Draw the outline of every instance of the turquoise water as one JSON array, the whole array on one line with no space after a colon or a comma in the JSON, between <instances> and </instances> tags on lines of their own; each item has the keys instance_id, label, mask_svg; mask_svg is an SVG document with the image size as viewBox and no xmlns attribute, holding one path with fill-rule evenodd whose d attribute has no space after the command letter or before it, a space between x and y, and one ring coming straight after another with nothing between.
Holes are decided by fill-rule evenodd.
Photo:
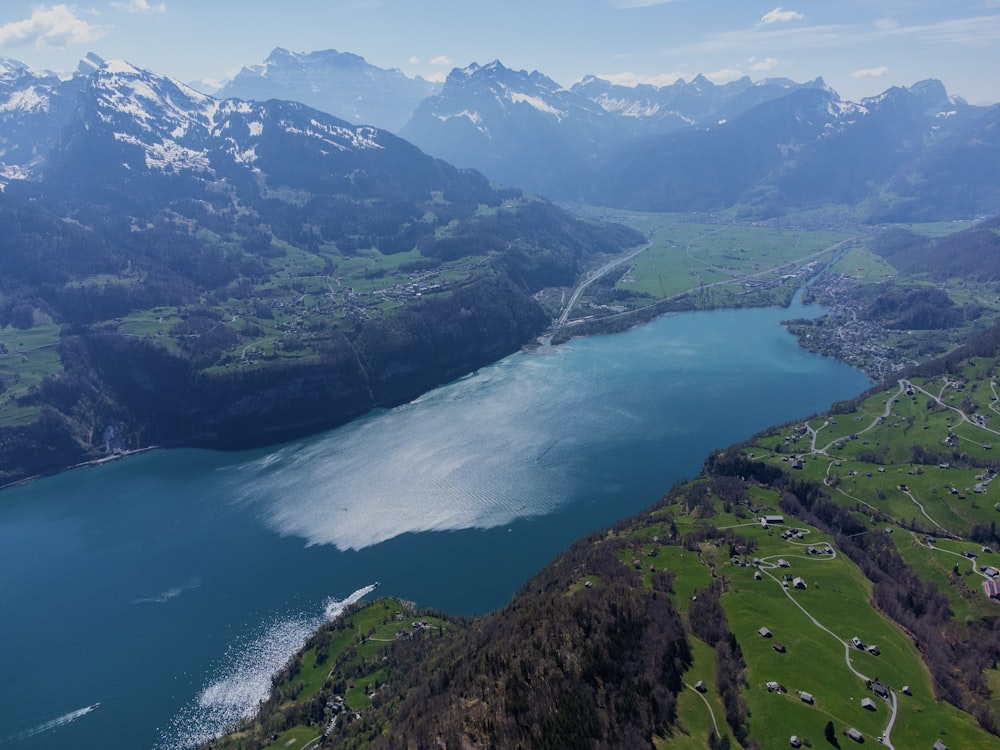
<instances>
[{"instance_id":1,"label":"turquoise water","mask_svg":"<svg viewBox=\"0 0 1000 750\"><path fill-rule=\"evenodd\" d=\"M618 336L590 338L511 357L403 406L306 440L254 452L158 451L64 474L0 493L0 745L30 748L184 748L249 712L266 693L271 673L343 602L371 594L373 589L457 614L479 614L503 605L527 578L576 538L650 505L678 480L696 475L706 454L771 425L822 411L835 399L851 397L871 384L859 371L799 349L778 321L807 314L807 310L767 309L678 314Z\"/></svg>"}]
</instances>

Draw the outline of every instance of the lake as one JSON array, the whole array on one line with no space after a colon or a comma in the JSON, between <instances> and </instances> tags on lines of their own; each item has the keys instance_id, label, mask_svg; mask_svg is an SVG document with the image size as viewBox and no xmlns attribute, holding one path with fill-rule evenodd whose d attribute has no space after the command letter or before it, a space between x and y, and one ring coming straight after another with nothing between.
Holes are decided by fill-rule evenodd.
<instances>
[{"instance_id":1,"label":"lake","mask_svg":"<svg viewBox=\"0 0 1000 750\"><path fill-rule=\"evenodd\" d=\"M576 538L648 506L679 480L696 476L706 455L769 426L823 411L835 400L853 397L871 384L860 371L800 349L779 321L821 312L796 306L792 309L729 310L671 315L624 334L575 340L563 346L516 354L396 409L382 411L318 436L252 452L155 451L53 477L0 492L0 664L0 745L28 748L187 748L249 712L266 693L271 675L299 647L307 635L347 602L383 593L456 614L480 614L504 605L523 582Z\"/></svg>"}]
</instances>

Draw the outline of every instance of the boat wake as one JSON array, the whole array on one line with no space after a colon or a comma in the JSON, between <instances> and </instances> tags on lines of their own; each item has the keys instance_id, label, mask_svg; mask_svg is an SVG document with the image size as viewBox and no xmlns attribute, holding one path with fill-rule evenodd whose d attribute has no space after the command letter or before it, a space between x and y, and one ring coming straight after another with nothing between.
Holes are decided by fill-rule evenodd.
<instances>
[{"instance_id":1,"label":"boat wake","mask_svg":"<svg viewBox=\"0 0 1000 750\"><path fill-rule=\"evenodd\" d=\"M322 614L315 614L281 618L264 625L262 630L230 645L223 660L199 695L175 717L156 745L156 750L185 750L218 737L242 721L252 717L269 695L272 679L305 643L309 636L322 625L335 619L350 605L376 590L377 583L357 590L343 600L330 599L325 602Z\"/></svg>"},{"instance_id":2,"label":"boat wake","mask_svg":"<svg viewBox=\"0 0 1000 750\"><path fill-rule=\"evenodd\" d=\"M100 703L97 703L68 713L0 741L0 745L7 744L14 744L22 742L30 738L66 725L96 710L100 707Z\"/></svg>"}]
</instances>

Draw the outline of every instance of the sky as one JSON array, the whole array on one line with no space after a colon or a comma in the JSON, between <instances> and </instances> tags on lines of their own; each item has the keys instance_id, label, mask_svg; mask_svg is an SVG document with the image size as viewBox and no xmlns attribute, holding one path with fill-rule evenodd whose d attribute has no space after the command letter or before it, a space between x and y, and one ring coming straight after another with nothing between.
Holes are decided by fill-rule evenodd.
<instances>
[{"instance_id":1,"label":"sky","mask_svg":"<svg viewBox=\"0 0 1000 750\"><path fill-rule=\"evenodd\" d=\"M286 0L282 3L220 0L86 0L81 4L2 1L0 5L0 54L38 68L68 73L89 50L108 60L123 60L211 92L243 66L261 63L276 46L300 53L331 49L358 54L374 65L442 81L452 68L498 60L509 68L540 71L566 88L590 73L617 83L665 85L700 74L719 84L747 75L754 80L782 76L802 83L820 76L845 99L856 101L896 85L909 86L928 77L941 79L949 91L973 104L1000 104L1000 0L789 0L758 2L754 0L463 0Z\"/></svg>"}]
</instances>

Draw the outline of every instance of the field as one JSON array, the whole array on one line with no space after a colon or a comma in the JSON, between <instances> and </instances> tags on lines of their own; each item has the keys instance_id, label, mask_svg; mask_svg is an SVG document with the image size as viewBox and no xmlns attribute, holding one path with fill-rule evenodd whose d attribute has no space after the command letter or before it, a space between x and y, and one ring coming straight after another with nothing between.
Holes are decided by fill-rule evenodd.
<instances>
[{"instance_id":1,"label":"field","mask_svg":"<svg viewBox=\"0 0 1000 750\"><path fill-rule=\"evenodd\" d=\"M701 223L687 216L668 214L619 212L607 218L622 222L644 233L649 238L650 246L630 262L608 274L606 278L588 288L581 297L573 317L600 317L636 310L685 295L687 305L699 309L727 306L731 307L787 304L798 287L829 263L854 235L834 230L794 229L743 223Z\"/></svg>"},{"instance_id":2,"label":"field","mask_svg":"<svg viewBox=\"0 0 1000 750\"><path fill-rule=\"evenodd\" d=\"M59 326L45 319L25 330L9 328L0 329L0 423L13 426L29 423L38 417L38 407L19 401L42 383L46 376L57 375L62 369L59 354Z\"/></svg>"}]
</instances>

